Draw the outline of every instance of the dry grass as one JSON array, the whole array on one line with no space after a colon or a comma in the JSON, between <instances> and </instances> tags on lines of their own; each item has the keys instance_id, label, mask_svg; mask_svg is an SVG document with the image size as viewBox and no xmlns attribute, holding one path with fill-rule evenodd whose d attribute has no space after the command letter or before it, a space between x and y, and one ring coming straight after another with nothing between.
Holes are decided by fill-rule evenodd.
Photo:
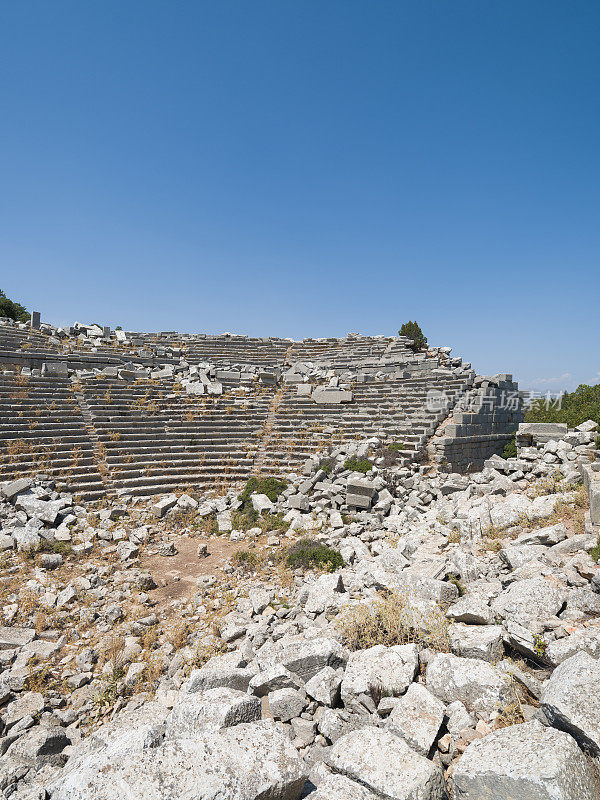
<instances>
[{"instance_id":1,"label":"dry grass","mask_svg":"<svg viewBox=\"0 0 600 800\"><path fill-rule=\"evenodd\" d=\"M447 620L442 609L436 606L426 610L412 605L408 597L399 593L392 593L387 597L370 604L361 604L342 611L337 620L337 624L343 643L351 650L361 650L380 644L387 646L414 643L442 652L448 652L450 648Z\"/></svg>"},{"instance_id":2,"label":"dry grass","mask_svg":"<svg viewBox=\"0 0 600 800\"><path fill-rule=\"evenodd\" d=\"M182 621L178 621L167 633L167 639L177 651L186 645L190 631L190 626L186 623Z\"/></svg>"}]
</instances>

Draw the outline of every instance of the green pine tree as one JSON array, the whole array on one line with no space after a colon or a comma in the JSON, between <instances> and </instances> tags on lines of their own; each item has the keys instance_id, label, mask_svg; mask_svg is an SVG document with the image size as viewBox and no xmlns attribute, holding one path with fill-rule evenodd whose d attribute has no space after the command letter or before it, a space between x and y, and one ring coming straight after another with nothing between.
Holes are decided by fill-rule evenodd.
<instances>
[{"instance_id":1,"label":"green pine tree","mask_svg":"<svg viewBox=\"0 0 600 800\"><path fill-rule=\"evenodd\" d=\"M29 322L31 316L21 304L14 302L8 298L2 290L0 290L0 317L7 317L15 321L22 322Z\"/></svg>"},{"instance_id":2,"label":"green pine tree","mask_svg":"<svg viewBox=\"0 0 600 800\"><path fill-rule=\"evenodd\" d=\"M427 339L424 335L419 324L415 321L410 321L406 323L403 323L399 331L399 336L405 336L413 340L413 346L416 351L427 349Z\"/></svg>"}]
</instances>

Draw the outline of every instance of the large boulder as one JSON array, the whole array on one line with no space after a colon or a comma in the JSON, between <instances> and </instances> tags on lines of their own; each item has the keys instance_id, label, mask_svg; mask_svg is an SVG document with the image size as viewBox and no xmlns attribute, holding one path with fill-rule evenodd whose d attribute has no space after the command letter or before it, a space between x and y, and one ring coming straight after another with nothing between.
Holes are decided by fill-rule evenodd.
<instances>
[{"instance_id":1,"label":"large boulder","mask_svg":"<svg viewBox=\"0 0 600 800\"><path fill-rule=\"evenodd\" d=\"M571 734L579 744L596 757L600 756L600 662L584 652L579 652L559 665L554 671L551 677L544 685L541 698L541 707L550 723L554 726Z\"/></svg>"},{"instance_id":2,"label":"large boulder","mask_svg":"<svg viewBox=\"0 0 600 800\"><path fill-rule=\"evenodd\" d=\"M277 663L283 664L286 669L298 676L305 682L309 680L326 666L330 666L334 669L345 665L348 658L348 653L336 639L321 635L308 638L304 635L294 635L274 641L268 641L259 649L256 655L259 666L263 670Z\"/></svg>"},{"instance_id":3,"label":"large boulder","mask_svg":"<svg viewBox=\"0 0 600 800\"><path fill-rule=\"evenodd\" d=\"M289 738L277 723L269 721L240 724L220 731L211 730L197 733L191 738L161 740L160 729L142 739L136 733L134 746L121 736L118 741L90 751L83 747L81 755L76 748L61 776L48 787L52 800L171 800L178 797L197 800L298 800L305 782L305 768Z\"/></svg>"},{"instance_id":4,"label":"large boulder","mask_svg":"<svg viewBox=\"0 0 600 800\"><path fill-rule=\"evenodd\" d=\"M467 625L460 623L456 623L449 628L449 635L452 651L457 655L468 658L475 658L490 662L495 662L502 658L503 652L503 642L502 629L496 625Z\"/></svg>"},{"instance_id":5,"label":"large boulder","mask_svg":"<svg viewBox=\"0 0 600 800\"><path fill-rule=\"evenodd\" d=\"M238 650L230 653L215 656L198 669L193 670L188 680L181 689L186 693L203 692L207 690L219 687L225 687L241 691L246 691L255 672L246 667L246 663Z\"/></svg>"},{"instance_id":6,"label":"large boulder","mask_svg":"<svg viewBox=\"0 0 600 800\"><path fill-rule=\"evenodd\" d=\"M413 681L418 669L418 652L415 644L388 646L376 645L368 649L351 653L341 684L341 697L344 705L352 710L364 711L365 703L376 688L384 695L403 694Z\"/></svg>"},{"instance_id":7,"label":"large boulder","mask_svg":"<svg viewBox=\"0 0 600 800\"><path fill-rule=\"evenodd\" d=\"M515 582L492 601L491 605L494 612L502 617L511 619L528 628L538 626L540 621L557 614L560 610L564 602L564 593L556 588L547 580L541 577L536 577Z\"/></svg>"},{"instance_id":8,"label":"large boulder","mask_svg":"<svg viewBox=\"0 0 600 800\"><path fill-rule=\"evenodd\" d=\"M357 730L343 736L335 743L326 757L326 764L334 771L358 783L379 797L389 800L442 800L444 793L442 772L439 767L410 748L402 739L387 731L371 727Z\"/></svg>"},{"instance_id":9,"label":"large boulder","mask_svg":"<svg viewBox=\"0 0 600 800\"><path fill-rule=\"evenodd\" d=\"M450 654L438 653L427 664L426 679L427 687L432 693L448 704L459 699L469 711L491 713L512 699L511 678L487 662L476 659L463 658Z\"/></svg>"},{"instance_id":10,"label":"large boulder","mask_svg":"<svg viewBox=\"0 0 600 800\"><path fill-rule=\"evenodd\" d=\"M536 721L504 728L470 744L456 765L453 775L453 782L456 800L543 800L596 800L600 795L600 787L593 768L572 737L565 733L543 726Z\"/></svg>"},{"instance_id":11,"label":"large boulder","mask_svg":"<svg viewBox=\"0 0 600 800\"><path fill-rule=\"evenodd\" d=\"M554 665L558 665L574 655L579 651L583 651L596 658L600 658L600 627L591 627L574 631L571 635L564 638L555 640L548 645L545 654L546 658Z\"/></svg>"},{"instance_id":12,"label":"large boulder","mask_svg":"<svg viewBox=\"0 0 600 800\"><path fill-rule=\"evenodd\" d=\"M319 614L331 609L338 609L343 602L342 598L349 596L344 593L344 588L342 579L339 574L325 574L320 576L309 588L304 606L304 610L309 614Z\"/></svg>"},{"instance_id":13,"label":"large boulder","mask_svg":"<svg viewBox=\"0 0 600 800\"><path fill-rule=\"evenodd\" d=\"M388 729L405 740L416 752L424 756L428 755L437 736L444 719L445 706L439 699L434 696L421 684L413 683L395 705L388 721Z\"/></svg>"},{"instance_id":14,"label":"large boulder","mask_svg":"<svg viewBox=\"0 0 600 800\"><path fill-rule=\"evenodd\" d=\"M259 698L242 692L224 687L218 687L201 694L181 694L167 720L166 727L166 736L171 739L193 737L200 731L208 729L222 729L242 723L259 720L261 716L261 703Z\"/></svg>"}]
</instances>

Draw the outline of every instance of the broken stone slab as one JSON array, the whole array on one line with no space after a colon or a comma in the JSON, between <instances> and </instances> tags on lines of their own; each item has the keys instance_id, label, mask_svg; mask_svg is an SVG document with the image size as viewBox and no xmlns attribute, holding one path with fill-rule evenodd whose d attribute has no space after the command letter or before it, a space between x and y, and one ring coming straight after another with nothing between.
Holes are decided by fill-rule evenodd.
<instances>
[{"instance_id":1,"label":"broken stone slab","mask_svg":"<svg viewBox=\"0 0 600 800\"><path fill-rule=\"evenodd\" d=\"M577 629L567 637L550 642L546 649L545 656L552 664L557 665L563 662L580 651L583 651L595 658L600 658L600 627Z\"/></svg>"},{"instance_id":2,"label":"broken stone slab","mask_svg":"<svg viewBox=\"0 0 600 800\"><path fill-rule=\"evenodd\" d=\"M20 510L25 511L30 518L34 517L50 525L54 525L60 512L69 504L64 500L42 500L32 494L20 493L15 502L15 507Z\"/></svg>"},{"instance_id":3,"label":"broken stone slab","mask_svg":"<svg viewBox=\"0 0 600 800\"><path fill-rule=\"evenodd\" d=\"M489 662L497 662L503 655L503 637L502 628L496 625L468 625L460 623L456 623L448 628L452 652L461 657L479 659Z\"/></svg>"},{"instance_id":4,"label":"broken stone slab","mask_svg":"<svg viewBox=\"0 0 600 800\"><path fill-rule=\"evenodd\" d=\"M512 687L510 677L485 661L469 658L463 658L452 654L438 653L428 662L426 674L426 685L431 692L447 704L460 699L468 711L491 713L512 699Z\"/></svg>"},{"instance_id":5,"label":"broken stone slab","mask_svg":"<svg viewBox=\"0 0 600 800\"><path fill-rule=\"evenodd\" d=\"M164 514L176 505L178 499L175 494L168 494L152 506L152 513L157 518L162 518Z\"/></svg>"},{"instance_id":6,"label":"broken stone slab","mask_svg":"<svg viewBox=\"0 0 600 800\"><path fill-rule=\"evenodd\" d=\"M350 391L340 389L333 387L317 387L312 393L311 398L315 403L326 404L339 404L352 402L353 398L353 393Z\"/></svg>"},{"instance_id":7,"label":"broken stone slab","mask_svg":"<svg viewBox=\"0 0 600 800\"><path fill-rule=\"evenodd\" d=\"M418 652L415 644L390 646L376 645L368 649L351 653L346 668L341 685L341 698L345 707L358 712L364 712L369 703L373 704L372 694L379 691L384 695L402 694L414 680L419 665Z\"/></svg>"},{"instance_id":8,"label":"broken stone slab","mask_svg":"<svg viewBox=\"0 0 600 800\"><path fill-rule=\"evenodd\" d=\"M232 513L230 510L225 510L217 514L217 524L219 533L230 532L233 530Z\"/></svg>"},{"instance_id":9,"label":"broken stone slab","mask_svg":"<svg viewBox=\"0 0 600 800\"><path fill-rule=\"evenodd\" d=\"M414 750L421 755L428 756L442 724L444 719L445 705L421 684L412 683L404 695L398 699L389 717L387 727L391 732L399 736Z\"/></svg>"},{"instance_id":10,"label":"broken stone slab","mask_svg":"<svg viewBox=\"0 0 600 800\"><path fill-rule=\"evenodd\" d=\"M33 641L36 637L36 631L32 628L23 628L2 626L0 629L0 651L10 649L23 647Z\"/></svg>"},{"instance_id":11,"label":"broken stone slab","mask_svg":"<svg viewBox=\"0 0 600 800\"><path fill-rule=\"evenodd\" d=\"M562 439L568 433L568 426L564 423L519 423L517 434L517 440L525 441L529 439L538 444L544 444L549 441Z\"/></svg>"},{"instance_id":12,"label":"broken stone slab","mask_svg":"<svg viewBox=\"0 0 600 800\"><path fill-rule=\"evenodd\" d=\"M11 727L27 716L35 716L43 711L45 704L44 699L42 694L37 692L25 692L5 707L2 713L2 720L7 728Z\"/></svg>"},{"instance_id":13,"label":"broken stone slab","mask_svg":"<svg viewBox=\"0 0 600 800\"><path fill-rule=\"evenodd\" d=\"M252 692L259 697L263 697L275 691L286 688L298 689L302 685L301 681L281 664L275 664L253 676L249 683L249 687Z\"/></svg>"},{"instance_id":14,"label":"broken stone slab","mask_svg":"<svg viewBox=\"0 0 600 800\"><path fill-rule=\"evenodd\" d=\"M396 576L393 582L396 590L404 593L410 598L416 598L425 601L429 601L441 604L453 603L457 599L459 594L458 589L455 584L449 582L411 574L407 572L402 572Z\"/></svg>"},{"instance_id":15,"label":"broken stone slab","mask_svg":"<svg viewBox=\"0 0 600 800\"><path fill-rule=\"evenodd\" d=\"M447 611L446 616L453 621L473 625L491 625L494 621L494 615L490 606L486 598L480 594L472 593L468 593L451 606Z\"/></svg>"},{"instance_id":16,"label":"broken stone slab","mask_svg":"<svg viewBox=\"0 0 600 800\"><path fill-rule=\"evenodd\" d=\"M308 592L304 605L305 612L311 614L318 614L322 613L330 608L335 608L339 607L340 601L340 596L344 591L344 587L341 575L337 574L323 574L309 587Z\"/></svg>"},{"instance_id":17,"label":"broken stone slab","mask_svg":"<svg viewBox=\"0 0 600 800\"><path fill-rule=\"evenodd\" d=\"M308 704L305 693L293 688L282 688L271 692L268 696L268 704L274 719L283 722L288 722L300 716Z\"/></svg>"},{"instance_id":18,"label":"broken stone slab","mask_svg":"<svg viewBox=\"0 0 600 800\"><path fill-rule=\"evenodd\" d=\"M326 666L309 680L304 687L307 695L319 703L332 708L338 701L340 696L341 678L337 671L331 667Z\"/></svg>"},{"instance_id":19,"label":"broken stone slab","mask_svg":"<svg viewBox=\"0 0 600 800\"><path fill-rule=\"evenodd\" d=\"M61 753L71 742L64 729L58 726L47 726L37 725L20 736L8 749L5 759L23 763L37 771L46 765L61 766L68 759Z\"/></svg>"},{"instance_id":20,"label":"broken stone slab","mask_svg":"<svg viewBox=\"0 0 600 800\"><path fill-rule=\"evenodd\" d=\"M515 540L514 544L517 545L525 544L530 545L539 545L550 546L555 545L567 538L568 532L565 525L562 522L557 524L530 531L520 536Z\"/></svg>"},{"instance_id":21,"label":"broken stone slab","mask_svg":"<svg viewBox=\"0 0 600 800\"><path fill-rule=\"evenodd\" d=\"M545 715L551 725L570 734L588 752L597 758L600 754L600 662L584 652L579 652L561 663L553 672L549 680L544 684L540 704Z\"/></svg>"},{"instance_id":22,"label":"broken stone slab","mask_svg":"<svg viewBox=\"0 0 600 800\"><path fill-rule=\"evenodd\" d=\"M308 681L325 667L330 666L334 669L344 666L348 659L348 653L340 643L331 637L319 635L309 639L303 635L286 636L276 641L268 641L256 652L256 658L261 669L265 669L276 663L280 663L304 682Z\"/></svg>"},{"instance_id":23,"label":"broken stone slab","mask_svg":"<svg viewBox=\"0 0 600 800\"><path fill-rule=\"evenodd\" d=\"M28 490L29 490L33 482L31 478L20 478L2 485L0 489L0 495L9 501L19 494Z\"/></svg>"},{"instance_id":24,"label":"broken stone slab","mask_svg":"<svg viewBox=\"0 0 600 800\"><path fill-rule=\"evenodd\" d=\"M557 614L564 603L564 593L556 588L546 579L539 577L517 581L491 601L491 607L495 614L519 623L525 627L536 626L540 621Z\"/></svg>"},{"instance_id":25,"label":"broken stone slab","mask_svg":"<svg viewBox=\"0 0 600 800\"><path fill-rule=\"evenodd\" d=\"M273 511L274 505L267 495L262 494L253 493L250 498L252 503L253 509L260 514L264 512L268 512Z\"/></svg>"},{"instance_id":26,"label":"broken stone slab","mask_svg":"<svg viewBox=\"0 0 600 800\"><path fill-rule=\"evenodd\" d=\"M357 730L342 736L325 756L326 763L332 771L358 783L378 796L387 800L442 800L444 794L442 770L432 762L412 750L402 739L387 731L371 727Z\"/></svg>"},{"instance_id":27,"label":"broken stone slab","mask_svg":"<svg viewBox=\"0 0 600 800\"><path fill-rule=\"evenodd\" d=\"M346 488L346 505L356 508L369 509L371 506L373 498L376 492L376 486L370 481L360 478L352 476L348 478Z\"/></svg>"},{"instance_id":28,"label":"broken stone slab","mask_svg":"<svg viewBox=\"0 0 600 800\"><path fill-rule=\"evenodd\" d=\"M291 495L287 500L288 504L290 508L295 509L306 512L310 510L310 502L308 496L305 494L297 493L299 494Z\"/></svg>"},{"instance_id":29,"label":"broken stone slab","mask_svg":"<svg viewBox=\"0 0 600 800\"><path fill-rule=\"evenodd\" d=\"M42 376L67 378L69 373L67 362L47 362L42 362Z\"/></svg>"},{"instance_id":30,"label":"broken stone slab","mask_svg":"<svg viewBox=\"0 0 600 800\"><path fill-rule=\"evenodd\" d=\"M201 694L181 694L167 719L165 737L173 739L194 737L208 729L219 730L239 724L252 722L261 719L261 704L259 698L227 687L218 687Z\"/></svg>"},{"instance_id":31,"label":"broken stone slab","mask_svg":"<svg viewBox=\"0 0 600 800\"><path fill-rule=\"evenodd\" d=\"M201 667L192 671L188 680L182 687L182 692L189 693L201 692L219 687L225 687L245 692L248 688L251 679L256 672L246 667L245 662L238 651L222 655L214 656Z\"/></svg>"},{"instance_id":32,"label":"broken stone slab","mask_svg":"<svg viewBox=\"0 0 600 800\"><path fill-rule=\"evenodd\" d=\"M347 479L346 488L347 494L364 496L372 499L376 492L376 487L374 483L366 479L351 476Z\"/></svg>"},{"instance_id":33,"label":"broken stone slab","mask_svg":"<svg viewBox=\"0 0 600 800\"><path fill-rule=\"evenodd\" d=\"M456 764L452 778L455 795L462 800L482 800L486 798L514 798L520 800L593 800L600 795L600 787L593 767L579 748L573 738L567 734L533 721L527 723L505 727L471 743Z\"/></svg>"}]
</instances>

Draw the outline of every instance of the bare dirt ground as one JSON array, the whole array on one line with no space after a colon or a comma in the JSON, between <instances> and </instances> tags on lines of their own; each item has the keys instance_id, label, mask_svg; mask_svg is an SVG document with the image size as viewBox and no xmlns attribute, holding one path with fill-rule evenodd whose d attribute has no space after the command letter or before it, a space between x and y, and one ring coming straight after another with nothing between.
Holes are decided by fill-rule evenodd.
<instances>
[{"instance_id":1,"label":"bare dirt ground","mask_svg":"<svg viewBox=\"0 0 600 800\"><path fill-rule=\"evenodd\" d=\"M212 538L208 539L185 536L174 538L173 542L178 552L175 556L145 555L141 558L141 568L149 571L157 585L156 589L150 591L149 595L161 608L173 600L191 597L198 589L197 581L201 576L214 575L218 579L223 576L222 566L240 547L240 543L232 542L225 538ZM198 557L198 548L200 544L207 544L208 556Z\"/></svg>"}]
</instances>

